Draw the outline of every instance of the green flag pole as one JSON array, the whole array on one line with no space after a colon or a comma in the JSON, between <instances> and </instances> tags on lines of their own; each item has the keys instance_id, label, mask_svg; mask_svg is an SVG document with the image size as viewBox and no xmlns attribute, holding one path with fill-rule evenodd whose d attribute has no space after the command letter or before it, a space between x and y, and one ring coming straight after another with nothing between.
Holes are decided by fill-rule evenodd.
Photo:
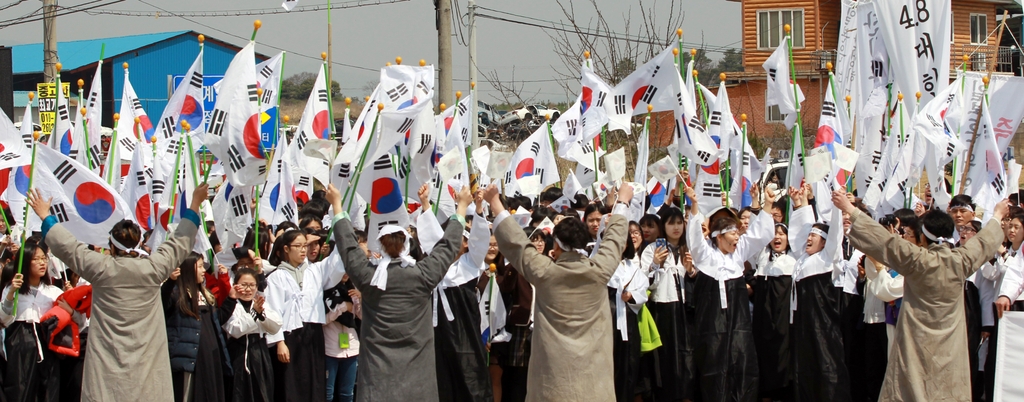
<instances>
[{"instance_id":1,"label":"green flag pole","mask_svg":"<svg viewBox=\"0 0 1024 402\"><path fill-rule=\"evenodd\" d=\"M17 274L22 274L22 269L24 258L25 243L27 239L28 229L28 222L30 208L26 205L24 212L23 221L25 229L22 234L21 239L21 245L19 250L17 270ZM32 192L34 181L34 172L36 164L36 151L38 143L39 132L35 132L33 141L31 161L29 171L28 193ZM19 292L15 292L12 310L12 315L16 317L19 297ZM60 72L58 67L56 78L57 90L61 91Z\"/></svg>"},{"instance_id":2,"label":"green flag pole","mask_svg":"<svg viewBox=\"0 0 1024 402\"><path fill-rule=\"evenodd\" d=\"M790 34L791 30L791 26L787 23L784 27L786 35L790 72L794 96L793 101L797 116L793 131L793 147L799 147L799 162L802 169L805 165L805 160L802 131L802 125L801 106L799 102L799 94L796 84L796 79L795 64L793 58L792 38ZM791 158L788 172L789 178L786 185L792 186L793 159ZM787 223L791 214L792 208L787 208ZM800 183L795 184L800 185Z\"/></svg>"}]
</instances>

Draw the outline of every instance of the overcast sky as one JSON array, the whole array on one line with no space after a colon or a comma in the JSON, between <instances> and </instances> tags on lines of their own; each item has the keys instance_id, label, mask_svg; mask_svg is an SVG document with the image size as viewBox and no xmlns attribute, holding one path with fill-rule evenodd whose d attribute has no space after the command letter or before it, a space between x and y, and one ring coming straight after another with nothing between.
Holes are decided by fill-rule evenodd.
<instances>
[{"instance_id":1,"label":"overcast sky","mask_svg":"<svg viewBox=\"0 0 1024 402\"><path fill-rule=\"evenodd\" d=\"M158 10L196 12L279 8L280 0L126 0L98 10L145 11L149 16L124 16L81 12L58 18L58 40L63 41L182 30L191 30L240 46L249 38L253 19L260 18L264 24L257 38L257 51L270 55L279 52L274 47L288 51L285 68L285 76L305 71L314 71L319 62L319 54L327 48L327 11L251 16L190 17L191 21ZM408 63L424 59L434 65L437 60L437 41L433 0L335 0L335 7L380 2L384 4L338 9L332 12L334 61L350 66L335 65L333 74L346 95L362 96L367 83L377 81L379 67L399 55ZM516 80L542 81L560 78L553 68L562 68L547 32L541 28L488 19L478 19L478 64L483 71L495 70L506 80L514 67ZM713 47L740 47L740 3L726 0L675 0L684 2L685 18L683 24L686 46L703 41ZM483 10L479 12L545 25L545 21L566 22L562 12L553 0L478 0L478 6L519 15L514 16ZM595 0L614 29L622 29L628 14L634 29L640 25L639 3L659 14L668 12L672 0ZM9 45L41 42L43 28L40 21L0 29L0 44ZM454 88L468 90L468 48L453 36ZM541 100L564 101L567 96L558 84L550 81L527 83L525 91ZM40 0L29 0L0 12L0 21L21 17L40 8ZM596 15L589 1L573 0L572 4L583 24ZM497 93L480 76L481 101L498 101ZM92 0L59 0L61 6L72 7ZM327 0L301 0L299 6L323 5ZM453 0L465 15L467 0ZM468 30L463 28L463 35L468 41ZM721 54L709 53L716 60ZM5 5L17 0L2 0Z\"/></svg>"}]
</instances>

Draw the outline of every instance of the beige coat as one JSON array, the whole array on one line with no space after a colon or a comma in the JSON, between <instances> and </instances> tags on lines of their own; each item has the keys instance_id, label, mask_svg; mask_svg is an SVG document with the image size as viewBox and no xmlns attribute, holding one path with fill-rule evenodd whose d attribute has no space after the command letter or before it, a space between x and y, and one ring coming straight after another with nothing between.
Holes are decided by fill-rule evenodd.
<instances>
[{"instance_id":1,"label":"beige coat","mask_svg":"<svg viewBox=\"0 0 1024 402\"><path fill-rule=\"evenodd\" d=\"M964 280L995 254L1004 236L998 221L991 221L973 238L961 247L952 249L946 245L934 244L926 248L916 246L896 235L890 233L868 216L858 211L851 216L852 225L849 236L852 246L904 276L904 296L879 401L971 401L968 346L963 297Z\"/></svg>"},{"instance_id":2,"label":"beige coat","mask_svg":"<svg viewBox=\"0 0 1024 402\"><path fill-rule=\"evenodd\" d=\"M494 229L500 251L524 276L536 288L535 305L535 320L527 386L527 401L614 401L613 327L608 296L607 284L619 264L627 236L627 221L622 216L614 215L609 219L597 257L590 259L573 251L565 252L555 261L539 253L513 219L505 219Z\"/></svg>"},{"instance_id":3,"label":"beige coat","mask_svg":"<svg viewBox=\"0 0 1024 402\"><path fill-rule=\"evenodd\" d=\"M90 328L85 358L82 388L82 401L135 401L156 402L173 400L170 364L163 307L160 289L161 285L192 250L197 232L197 225L184 218L173 234L147 258L113 257L90 250L58 223L47 232L45 241L54 255L93 286Z\"/></svg>"}]
</instances>

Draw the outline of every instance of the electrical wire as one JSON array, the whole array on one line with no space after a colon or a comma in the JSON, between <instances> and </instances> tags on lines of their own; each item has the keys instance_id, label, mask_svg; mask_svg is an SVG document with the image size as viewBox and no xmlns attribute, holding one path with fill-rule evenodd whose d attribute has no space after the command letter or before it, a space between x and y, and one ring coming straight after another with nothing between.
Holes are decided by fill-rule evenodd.
<instances>
[{"instance_id":1,"label":"electrical wire","mask_svg":"<svg viewBox=\"0 0 1024 402\"><path fill-rule=\"evenodd\" d=\"M103 0L96 0L71 7L66 7L58 10L54 13L54 17L69 15L123 2L125 0L113 0L106 3L99 4L83 8L72 8L75 7L81 7L85 5L96 3ZM36 18L23 19L27 17L22 17L18 19L5 21L0 22L0 29L3 29L12 26L43 20L48 17L44 15ZM36 15L41 8L31 15Z\"/></svg>"},{"instance_id":2,"label":"electrical wire","mask_svg":"<svg viewBox=\"0 0 1024 402\"><path fill-rule=\"evenodd\" d=\"M15 2L1 7L0 6L0 11L1 11L14 7L23 3L28 0L19 0Z\"/></svg>"},{"instance_id":3,"label":"electrical wire","mask_svg":"<svg viewBox=\"0 0 1024 402\"><path fill-rule=\"evenodd\" d=\"M291 11L287 11L280 7L270 8L201 11L162 11L174 15L174 16L196 18L221 17L252 16L282 14L289 14L322 11L327 9L327 3L301 6L296 7ZM345 2L332 4L331 8L335 10L405 2L411 0L354 0ZM135 10L114 10L107 9L87 12L91 15L109 15L139 17L152 17L154 12Z\"/></svg>"},{"instance_id":4,"label":"electrical wire","mask_svg":"<svg viewBox=\"0 0 1024 402\"><path fill-rule=\"evenodd\" d=\"M178 15L173 12L167 10L143 0L138 0L142 3L161 11L214 31L245 41L249 41L250 39L200 22L185 16ZM265 42L260 42L261 45L280 51L286 51L291 54L310 59L322 61L322 58L318 55L315 56L293 51L280 47L269 44ZM337 62L332 62L332 64L355 69L376 72L380 69L372 68ZM403 2L408 0L399 0Z\"/></svg>"},{"instance_id":5,"label":"electrical wire","mask_svg":"<svg viewBox=\"0 0 1024 402\"><path fill-rule=\"evenodd\" d=\"M658 42L655 38L635 36L628 34L621 34L601 33L601 32L567 24L562 22L547 20L495 9L478 5L479 9L507 15L513 17L535 21L549 25L544 25L522 21L518 21L510 18L477 13L477 17L481 17L511 23L536 27L540 28L572 33L578 33L615 40L657 45L663 45L666 43ZM705 44L689 42L683 42L684 47L691 47L703 49L706 52L724 53L729 50L740 51L743 49L731 46L743 41L741 40L726 45L716 46L708 46Z\"/></svg>"}]
</instances>

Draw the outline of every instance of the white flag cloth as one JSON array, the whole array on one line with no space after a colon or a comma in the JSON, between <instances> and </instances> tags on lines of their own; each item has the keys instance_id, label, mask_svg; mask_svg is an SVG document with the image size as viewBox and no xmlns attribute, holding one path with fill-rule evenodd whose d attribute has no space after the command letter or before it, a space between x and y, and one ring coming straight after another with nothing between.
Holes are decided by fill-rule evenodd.
<instances>
[{"instance_id":1,"label":"white flag cloth","mask_svg":"<svg viewBox=\"0 0 1024 402\"><path fill-rule=\"evenodd\" d=\"M631 117L638 114L647 113L646 105L652 105L654 112L673 110L677 101L673 98L676 77L678 73L675 67L672 51L677 45L674 43L621 81L612 89L610 94L611 102L604 102L609 121L609 130L621 129L631 133Z\"/></svg>"},{"instance_id":2,"label":"white flag cloth","mask_svg":"<svg viewBox=\"0 0 1024 402\"><path fill-rule=\"evenodd\" d=\"M560 180L554 154L551 149L547 125L541 125L533 134L520 144L513 156L509 169L504 178L506 196L516 195L520 190L518 182L529 177L538 177L540 188L556 183Z\"/></svg>"},{"instance_id":3,"label":"white flag cloth","mask_svg":"<svg viewBox=\"0 0 1024 402\"><path fill-rule=\"evenodd\" d=\"M260 209L260 217L266 217L270 225L277 225L286 221L297 223L297 207L294 195L294 180L290 164L284 162L283 153L275 153L271 163L271 170L268 174L267 183L261 188ZM285 140L282 136L278 141L278 147L284 147Z\"/></svg>"},{"instance_id":4,"label":"white flag cloth","mask_svg":"<svg viewBox=\"0 0 1024 402\"><path fill-rule=\"evenodd\" d=\"M698 205L701 213L707 216L717 208L722 207L722 190L721 179L716 161L714 166L701 166L697 171L694 189L698 198Z\"/></svg>"},{"instance_id":5,"label":"white flag cloth","mask_svg":"<svg viewBox=\"0 0 1024 402\"><path fill-rule=\"evenodd\" d=\"M22 129L19 131L5 113L0 110L0 169L4 169L24 165L31 163L31 148L32 133L31 106L26 107L24 118L22 122ZM26 141L28 141L29 146L26 146Z\"/></svg>"},{"instance_id":6,"label":"white flag cloth","mask_svg":"<svg viewBox=\"0 0 1024 402\"><path fill-rule=\"evenodd\" d=\"M130 81L128 69L125 69L125 75L123 83L123 88L121 100L121 105L119 110L120 118L118 125L119 140L118 141L120 154L125 156L133 154L134 146L130 147L121 142L123 138L127 138L129 142L133 141L137 143L141 140L144 144L149 144L155 132L155 128L142 105ZM152 155L147 153L146 159L148 167L152 159ZM135 123L135 118L139 118L139 124Z\"/></svg>"},{"instance_id":7,"label":"white flag cloth","mask_svg":"<svg viewBox=\"0 0 1024 402\"><path fill-rule=\"evenodd\" d=\"M506 322L507 312L499 290L493 277L488 282L480 298L479 306L481 321L480 331L484 338L491 342L507 341L507 337L503 332Z\"/></svg>"},{"instance_id":8,"label":"white flag cloth","mask_svg":"<svg viewBox=\"0 0 1024 402\"><path fill-rule=\"evenodd\" d=\"M993 128L987 104L982 101L982 114L979 122L978 133L972 156L964 189L964 193L971 196L974 202L985 211L985 220L990 217L995 206L999 201L1007 197L1006 190L1006 175L1000 151L997 147L995 132Z\"/></svg>"},{"instance_id":9,"label":"white flag cloth","mask_svg":"<svg viewBox=\"0 0 1024 402\"><path fill-rule=\"evenodd\" d=\"M152 170L145 167L144 156L147 152L140 146L133 153L128 175L124 188L121 193L122 197L127 203L131 209L130 211L143 231L153 230L156 216L152 196Z\"/></svg>"},{"instance_id":10,"label":"white flag cloth","mask_svg":"<svg viewBox=\"0 0 1024 402\"><path fill-rule=\"evenodd\" d=\"M947 122L947 116L956 121L962 121L961 117L949 115L950 104L958 97L956 95L964 78L959 76L952 84L942 91L928 103L922 105L913 119L913 130L925 140L929 148L936 148L938 158L936 162L944 166L966 150L966 146L957 136L955 132ZM944 176L944 172L939 172L939 177Z\"/></svg>"},{"instance_id":11,"label":"white flag cloth","mask_svg":"<svg viewBox=\"0 0 1024 402\"><path fill-rule=\"evenodd\" d=\"M816 135L813 148L824 146L831 152L833 160L837 158L836 147L845 147L846 141L842 134L845 132L838 114L845 113L845 110L840 111L839 106L835 97L836 89L830 80L825 92L825 98L822 103L818 129Z\"/></svg>"},{"instance_id":12,"label":"white flag cloth","mask_svg":"<svg viewBox=\"0 0 1024 402\"><path fill-rule=\"evenodd\" d=\"M256 65L257 77L257 87L263 91L260 96L259 109L260 113L259 122L261 126L261 140L265 143L276 143L275 137L282 122L276 118L279 113L279 106L281 79L285 56L285 52L281 52L276 55ZM276 121L275 125L264 125L272 119Z\"/></svg>"},{"instance_id":13,"label":"white flag cloth","mask_svg":"<svg viewBox=\"0 0 1024 402\"><path fill-rule=\"evenodd\" d=\"M98 63L96 72L90 85L89 93L86 104L85 127L89 130L85 132L88 143L84 145L82 154L78 160L81 162L86 161L83 165L89 167L95 173L100 174L102 161L101 154L101 124L103 111L102 104L102 67L103 63L101 59Z\"/></svg>"},{"instance_id":14,"label":"white flag cloth","mask_svg":"<svg viewBox=\"0 0 1024 402\"><path fill-rule=\"evenodd\" d=\"M309 142L318 139L330 139L331 123L329 96L326 82L325 67L321 66L299 122L298 131L288 145L288 150L286 154L286 161L296 167L311 173L322 185L328 184L330 171L329 161L304 155L303 150Z\"/></svg>"},{"instance_id":15,"label":"white flag cloth","mask_svg":"<svg viewBox=\"0 0 1024 402\"><path fill-rule=\"evenodd\" d=\"M86 159L86 148L88 144L85 140L85 135L86 125L84 121L84 116L81 112L81 108L73 110L75 117L75 123L71 130L70 141L71 144L69 153L66 155L87 167L88 163Z\"/></svg>"},{"instance_id":16,"label":"white flag cloth","mask_svg":"<svg viewBox=\"0 0 1024 402\"><path fill-rule=\"evenodd\" d=\"M888 94L887 86L890 81L889 72L890 58L883 36L875 6L876 2L870 2L858 1L856 6L857 22L857 52L855 81L858 90L857 95L852 101L857 111L857 115L863 118L879 116L885 111Z\"/></svg>"},{"instance_id":17,"label":"white flag cloth","mask_svg":"<svg viewBox=\"0 0 1024 402\"><path fill-rule=\"evenodd\" d=\"M786 116L785 124L788 129L792 129L795 123L796 113L800 108L799 104L803 102L805 96L791 79L788 45L779 45L762 66L768 75L768 88L766 105L777 105L781 113ZM790 40L788 34L784 41Z\"/></svg>"},{"instance_id":18,"label":"white flag cloth","mask_svg":"<svg viewBox=\"0 0 1024 402\"><path fill-rule=\"evenodd\" d=\"M67 99L62 89L62 85L59 74L56 81L57 94L56 101L56 113L54 127L49 140L49 144L51 148L57 150L65 155L71 155L74 141L73 137L71 119L71 112L80 115L77 110L71 110Z\"/></svg>"},{"instance_id":19,"label":"white flag cloth","mask_svg":"<svg viewBox=\"0 0 1024 402\"><path fill-rule=\"evenodd\" d=\"M229 181L220 187L212 204L213 216L218 237L222 244L231 245L242 242L248 230L252 224L252 218L250 208L252 204L251 198L253 187L233 187Z\"/></svg>"},{"instance_id":20,"label":"white flag cloth","mask_svg":"<svg viewBox=\"0 0 1024 402\"><path fill-rule=\"evenodd\" d=\"M758 159L753 149L743 136L733 141L737 145L730 150L731 158L730 166L732 179L729 196L731 201L731 206L737 209L750 206L753 200L751 190L751 185L759 180L764 169L762 162ZM739 151L744 148L744 152Z\"/></svg>"},{"instance_id":21,"label":"white flag cloth","mask_svg":"<svg viewBox=\"0 0 1024 402\"><path fill-rule=\"evenodd\" d=\"M426 106L420 113L412 127L409 144L409 153L402 155L402 162L399 170L404 176L405 184L404 188L409 189L405 196L415 196L415 194L424 183L429 183L434 176L437 159L436 142L436 128L432 108Z\"/></svg>"},{"instance_id":22,"label":"white flag cloth","mask_svg":"<svg viewBox=\"0 0 1024 402\"><path fill-rule=\"evenodd\" d=\"M282 7L287 11L292 11L297 4L298 4L299 0L284 0L283 4L282 2Z\"/></svg>"},{"instance_id":23,"label":"white flag cloth","mask_svg":"<svg viewBox=\"0 0 1024 402\"><path fill-rule=\"evenodd\" d=\"M717 159L719 150L717 144L710 136L701 121L694 106L692 94L688 92L687 87L680 75L676 73L676 84L674 88L678 93L674 109L674 122L675 128L673 142L668 150L671 157L677 161L682 157L690 158L692 165L710 165Z\"/></svg>"},{"instance_id":24,"label":"white flag cloth","mask_svg":"<svg viewBox=\"0 0 1024 402\"><path fill-rule=\"evenodd\" d=\"M359 179L358 194L371 194L366 203L370 211L370 217L367 229L369 239L376 239L380 229L385 226L392 225L404 228L409 226L409 216L405 204L405 198L396 175L391 156L386 154L369 164Z\"/></svg>"},{"instance_id":25,"label":"white flag cloth","mask_svg":"<svg viewBox=\"0 0 1024 402\"><path fill-rule=\"evenodd\" d=\"M217 101L211 116L204 143L218 159L226 162L226 170L227 180L238 186L260 185L266 179L266 157L260 133L260 114L257 105L258 99L255 67L254 62L254 42L250 42L238 52L230 64L221 83Z\"/></svg>"},{"instance_id":26,"label":"white flag cloth","mask_svg":"<svg viewBox=\"0 0 1024 402\"><path fill-rule=\"evenodd\" d=\"M119 112L119 119L115 124L110 144L108 148L108 154L104 161L103 178L129 200L124 191L126 171L122 171L121 167L124 157L134 158L134 153L139 144L134 119L135 113L135 104L139 102L130 83L128 69L125 69L125 76ZM143 166L152 166L152 153L143 152ZM140 116L140 126L143 121ZM144 110L142 116L146 116Z\"/></svg>"},{"instance_id":27,"label":"white flag cloth","mask_svg":"<svg viewBox=\"0 0 1024 402\"><path fill-rule=\"evenodd\" d=\"M168 101L155 130L159 139L157 143L158 151L158 157L164 160L164 168L171 169L166 160L170 159L172 164L176 151L168 147L173 144L169 140L181 132L181 122L186 121L190 124L191 132L200 134L205 132L204 114L203 63L203 51L201 47L199 54ZM250 60L250 65L255 61ZM218 99L223 98L218 94Z\"/></svg>"},{"instance_id":28,"label":"white flag cloth","mask_svg":"<svg viewBox=\"0 0 1024 402\"><path fill-rule=\"evenodd\" d=\"M854 134L857 136L855 147L859 155L855 171L855 181L859 196L863 198L866 190L870 184L881 161L883 141L885 130L883 129L884 121L884 117L880 115L862 119L858 123Z\"/></svg>"},{"instance_id":29,"label":"white flag cloth","mask_svg":"<svg viewBox=\"0 0 1024 402\"><path fill-rule=\"evenodd\" d=\"M109 186L99 177L80 164L56 151L40 146L36 152L36 167L34 171L34 188L40 189L44 197L53 197L50 212L67 229L81 241L87 244L104 245L108 243L108 234L113 225L124 219L135 219L126 202Z\"/></svg>"},{"instance_id":30,"label":"white flag cloth","mask_svg":"<svg viewBox=\"0 0 1024 402\"><path fill-rule=\"evenodd\" d=\"M899 67L892 70L896 84L906 94L921 93L920 104L925 104L948 86L950 73L951 21L952 11L951 0L891 0L880 2L876 1L874 7L885 44L889 51L890 62ZM912 117L918 108L913 102L908 102Z\"/></svg>"},{"instance_id":31,"label":"white flag cloth","mask_svg":"<svg viewBox=\"0 0 1024 402\"><path fill-rule=\"evenodd\" d=\"M718 143L718 158L722 160L728 159L730 150L738 146L739 138L739 128L731 111L731 106L724 80L719 85L717 96L711 97L711 92L701 85L701 90L705 92L705 96L706 102L711 110L708 127L708 133L714 141Z\"/></svg>"},{"instance_id":32,"label":"white flag cloth","mask_svg":"<svg viewBox=\"0 0 1024 402\"><path fill-rule=\"evenodd\" d=\"M601 133L602 129L610 121L606 107L608 97L612 90L610 86L591 69L584 64L581 68L581 80L582 88L579 101L580 125L582 129L581 134L585 141L592 139ZM565 117L564 113L559 121Z\"/></svg>"},{"instance_id":33,"label":"white flag cloth","mask_svg":"<svg viewBox=\"0 0 1024 402\"><path fill-rule=\"evenodd\" d=\"M999 149L1003 152L1009 147L1017 128L1024 117L1024 110L1019 103L1020 94L1024 93L1024 78L1016 76L993 75L990 81L987 94L989 110ZM971 116L975 116L977 104L976 98L984 88L982 79L986 74L978 72L968 72L964 78L967 82L964 88L964 95L966 99L971 99L975 108L966 110ZM966 135L970 136L971 131L967 130ZM961 137L966 133L961 131Z\"/></svg>"},{"instance_id":34,"label":"white flag cloth","mask_svg":"<svg viewBox=\"0 0 1024 402\"><path fill-rule=\"evenodd\" d=\"M645 119L644 126L637 143L637 157L636 162L634 165L634 175L633 182L638 183L647 183L647 169L649 157L649 137L650 119L649 117Z\"/></svg>"},{"instance_id":35,"label":"white flag cloth","mask_svg":"<svg viewBox=\"0 0 1024 402\"><path fill-rule=\"evenodd\" d=\"M570 149L578 142L583 141L582 134L582 130L580 114L582 95L579 95L573 104L561 115L557 121L552 122L551 134L557 145L557 153L559 157L566 158Z\"/></svg>"}]
</instances>

